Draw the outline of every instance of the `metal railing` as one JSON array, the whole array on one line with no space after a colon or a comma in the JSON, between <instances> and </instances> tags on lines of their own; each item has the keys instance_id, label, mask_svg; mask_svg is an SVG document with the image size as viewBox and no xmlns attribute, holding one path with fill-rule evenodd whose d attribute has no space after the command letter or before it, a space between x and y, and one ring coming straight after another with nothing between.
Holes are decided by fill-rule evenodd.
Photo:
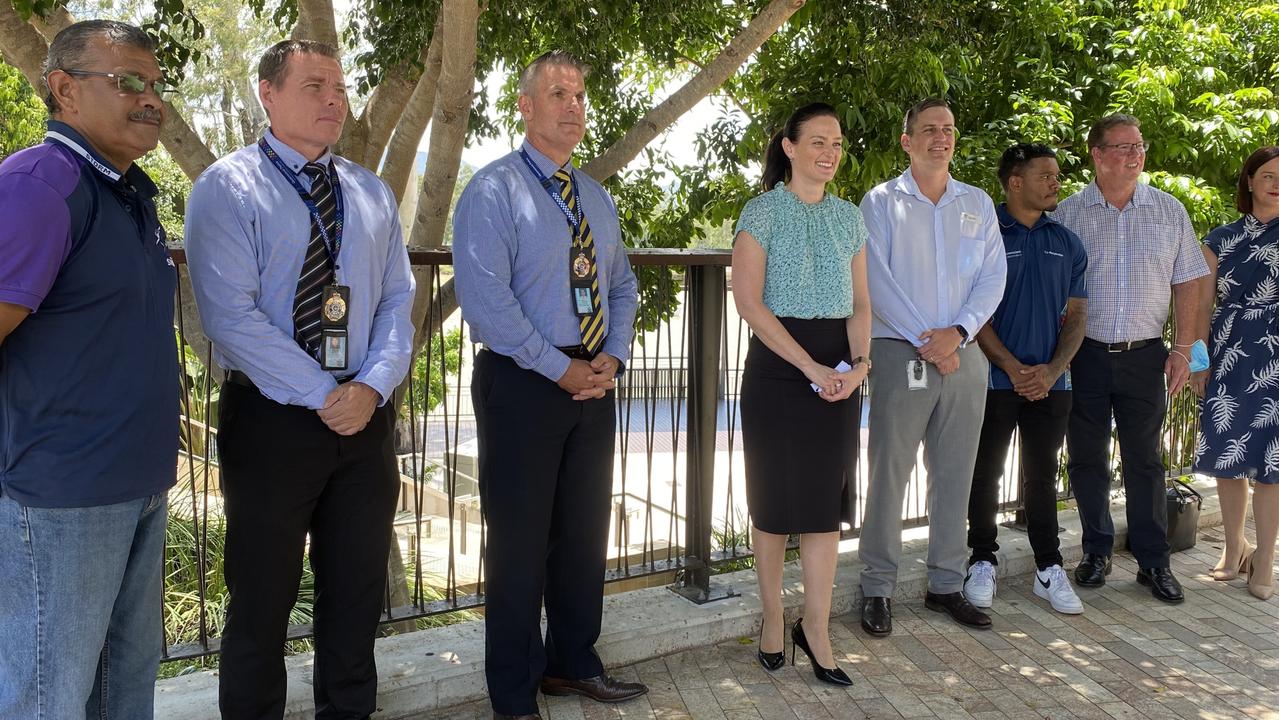
<instances>
[{"instance_id":1,"label":"metal railing","mask_svg":"<svg viewBox=\"0 0 1279 720\"><path fill-rule=\"evenodd\" d=\"M714 598L711 577L719 566L737 566L751 555L739 432L738 389L749 333L729 300L730 251L632 250L628 254L642 285L636 333L627 370L617 386L617 435L607 583L666 582L675 574L675 590L697 602ZM399 403L397 442L403 484L389 566L384 622L392 632L441 623L440 615L477 608L484 604L484 525L478 495L474 417L470 403L469 378L475 354L459 312L444 316L444 303L430 306L422 326L430 329ZM221 576L221 550L225 527L217 474L216 411L221 371L212 366L207 346L199 354L186 346L191 296L180 285L178 333L183 341L183 441L178 486L171 494L170 536L166 556L166 659L190 659L216 653L227 595ZM451 255L447 249L410 252L420 294L449 298ZM1183 466L1194 439L1195 408L1185 398L1171 407L1164 445L1170 468ZM857 461L846 508L845 537L859 533L867 472L863 407ZM918 468L908 490L902 519L905 526L927 525L925 481ZM289 636L292 641L310 637L309 608L314 591L306 572ZM1012 512L1019 508L1020 482L1003 482L1000 507ZM1004 477L1019 478L1014 442ZM173 256L181 269L186 259L179 249ZM1068 495L1062 469L1061 496Z\"/></svg>"}]
</instances>

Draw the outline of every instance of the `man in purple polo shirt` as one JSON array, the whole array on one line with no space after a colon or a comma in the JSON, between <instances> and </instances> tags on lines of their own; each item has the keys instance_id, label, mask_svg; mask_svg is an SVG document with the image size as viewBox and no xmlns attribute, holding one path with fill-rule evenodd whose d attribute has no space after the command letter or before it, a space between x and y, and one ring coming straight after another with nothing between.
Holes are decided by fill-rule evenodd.
<instances>
[{"instance_id":1,"label":"man in purple polo shirt","mask_svg":"<svg viewBox=\"0 0 1279 720\"><path fill-rule=\"evenodd\" d=\"M14 154L0 165L0 367L0 703L0 719L151 718L155 679L163 642L160 609L167 489L174 484L178 435L178 365L172 320L176 278L154 203L157 187L133 162L157 145L165 85L149 37L137 27L109 21L87 21L68 26L52 40L45 66L46 103L52 113L45 142Z\"/></svg>"}]
</instances>

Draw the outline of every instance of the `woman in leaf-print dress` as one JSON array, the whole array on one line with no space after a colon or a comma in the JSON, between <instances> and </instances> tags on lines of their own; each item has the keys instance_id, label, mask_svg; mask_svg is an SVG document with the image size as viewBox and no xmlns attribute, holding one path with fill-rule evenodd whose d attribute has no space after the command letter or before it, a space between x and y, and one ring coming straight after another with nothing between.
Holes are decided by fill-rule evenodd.
<instances>
[{"instance_id":1,"label":"woman in leaf-print dress","mask_svg":"<svg viewBox=\"0 0 1279 720\"><path fill-rule=\"evenodd\" d=\"M1235 204L1243 217L1210 232L1204 241L1204 252L1216 285L1205 284L1203 318L1211 318L1211 367L1191 379L1196 392L1203 398L1200 436L1193 469L1216 478L1226 540L1221 560L1211 573L1216 580L1228 580L1247 572L1249 592L1264 601L1272 595L1276 537L1279 530L1279 146L1261 147L1248 158L1240 175ZM1254 480L1253 511L1257 531L1256 548L1249 547L1244 532L1249 479Z\"/></svg>"}]
</instances>

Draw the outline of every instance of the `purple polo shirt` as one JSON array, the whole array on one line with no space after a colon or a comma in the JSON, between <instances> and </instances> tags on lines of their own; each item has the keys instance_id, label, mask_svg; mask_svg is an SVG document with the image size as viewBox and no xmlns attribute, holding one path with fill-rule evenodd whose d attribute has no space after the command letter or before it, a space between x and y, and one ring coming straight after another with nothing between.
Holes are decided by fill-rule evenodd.
<instances>
[{"instance_id":1,"label":"purple polo shirt","mask_svg":"<svg viewBox=\"0 0 1279 720\"><path fill-rule=\"evenodd\" d=\"M163 492L175 483L179 406L178 363L173 323L176 276L154 204L156 185L135 165L122 175L69 126L52 120L44 144L16 152L0 166L0 300L32 311L0 345L0 492L29 507L86 507L118 503Z\"/></svg>"}]
</instances>

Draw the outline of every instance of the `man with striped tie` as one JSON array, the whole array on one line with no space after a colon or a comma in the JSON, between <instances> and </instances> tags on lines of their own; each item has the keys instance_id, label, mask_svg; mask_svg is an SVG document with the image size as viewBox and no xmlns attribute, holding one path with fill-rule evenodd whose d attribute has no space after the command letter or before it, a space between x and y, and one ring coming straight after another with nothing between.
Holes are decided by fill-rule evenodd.
<instances>
[{"instance_id":1,"label":"man with striped tie","mask_svg":"<svg viewBox=\"0 0 1279 720\"><path fill-rule=\"evenodd\" d=\"M394 405L388 401L409 370L413 333L410 315L414 286L393 193L372 172L331 152L348 113L346 90L334 47L303 40L280 42L267 51L259 64L259 94L272 125L259 142L216 161L194 184L185 220L188 263L205 333L213 343L215 361L228 372L220 396L218 445L227 527L225 574L231 597L221 648L219 708L227 718L281 718L285 708L284 644L307 548L315 578L315 663L313 688L317 718L363 718L375 711L377 678L372 646L383 603L386 564L399 482L393 451Z\"/></svg>"},{"instance_id":2,"label":"man with striped tie","mask_svg":"<svg viewBox=\"0 0 1279 720\"><path fill-rule=\"evenodd\" d=\"M475 362L472 391L479 436L479 483L488 529L486 552L486 677L495 718L537 718L537 688L549 695L580 694L602 702L620 702L647 692L642 684L616 681L606 673L593 647L600 634L615 434L614 380L628 355L637 303L636 282L623 248L615 204L599 183L571 164L571 155L585 133L585 67L572 55L554 50L536 59L520 75L518 104L527 130L522 147L477 172L458 201L454 224L454 255L457 294L473 340L484 345ZM548 623L544 640L538 623L543 600Z\"/></svg>"}]
</instances>

